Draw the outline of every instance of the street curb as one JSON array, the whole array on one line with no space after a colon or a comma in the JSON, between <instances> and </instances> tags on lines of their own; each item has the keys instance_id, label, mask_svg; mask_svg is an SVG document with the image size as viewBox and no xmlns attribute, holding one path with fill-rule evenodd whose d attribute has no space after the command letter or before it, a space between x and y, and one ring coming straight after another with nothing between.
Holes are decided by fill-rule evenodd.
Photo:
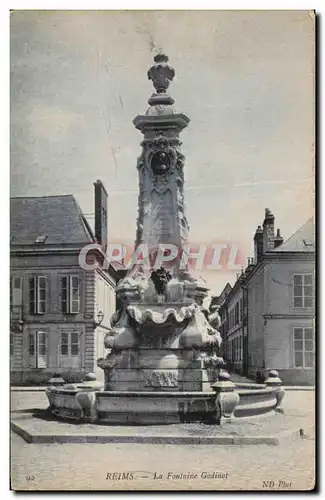
<instances>
[{"instance_id":1,"label":"street curb","mask_svg":"<svg viewBox=\"0 0 325 500\"><path fill-rule=\"evenodd\" d=\"M295 391L293 390L300 391L315 391L315 386L284 386L282 387L286 390L284 391Z\"/></svg>"},{"instance_id":2,"label":"street curb","mask_svg":"<svg viewBox=\"0 0 325 500\"><path fill-rule=\"evenodd\" d=\"M13 392L44 392L48 387L49 386L39 387L25 387L13 386L15 387L10 387L10 391Z\"/></svg>"},{"instance_id":3,"label":"street curb","mask_svg":"<svg viewBox=\"0 0 325 500\"><path fill-rule=\"evenodd\" d=\"M39 444L52 443L75 443L79 444L92 443L121 443L144 444L194 445L263 445L278 445L287 440L293 440L300 439L304 433L304 429L297 429L288 431L284 431L276 436L254 436L250 435L242 436L175 436L162 435L162 436L135 435L99 435L87 433L83 434L61 434L31 433L26 430L20 425L11 421L11 430L23 438L26 442Z\"/></svg>"}]
</instances>

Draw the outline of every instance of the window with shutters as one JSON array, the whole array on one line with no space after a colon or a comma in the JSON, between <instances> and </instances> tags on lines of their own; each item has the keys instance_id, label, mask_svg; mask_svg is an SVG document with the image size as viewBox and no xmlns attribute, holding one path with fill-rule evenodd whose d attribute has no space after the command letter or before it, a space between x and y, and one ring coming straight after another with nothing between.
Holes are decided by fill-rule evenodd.
<instances>
[{"instance_id":1,"label":"window with shutters","mask_svg":"<svg viewBox=\"0 0 325 500\"><path fill-rule=\"evenodd\" d=\"M43 276L34 276L29 278L29 314L46 314L47 296L47 278Z\"/></svg>"},{"instance_id":2,"label":"window with shutters","mask_svg":"<svg viewBox=\"0 0 325 500\"><path fill-rule=\"evenodd\" d=\"M294 367L299 368L313 368L314 366L315 355L314 336L314 332L313 328L296 327L294 330L294 335L293 340L294 346Z\"/></svg>"},{"instance_id":3,"label":"window with shutters","mask_svg":"<svg viewBox=\"0 0 325 500\"><path fill-rule=\"evenodd\" d=\"M47 368L47 333L43 331L37 331L35 332L29 333L29 343L28 347L29 361L29 365L33 367L40 368Z\"/></svg>"},{"instance_id":4,"label":"window with shutters","mask_svg":"<svg viewBox=\"0 0 325 500\"><path fill-rule=\"evenodd\" d=\"M295 308L312 308L314 305L314 282L312 274L294 274L294 284L293 291L294 295L293 299Z\"/></svg>"},{"instance_id":5,"label":"window with shutters","mask_svg":"<svg viewBox=\"0 0 325 500\"><path fill-rule=\"evenodd\" d=\"M80 281L79 276L75 275L68 275L61 278L61 309L62 313L67 314L78 314L80 311Z\"/></svg>"}]
</instances>

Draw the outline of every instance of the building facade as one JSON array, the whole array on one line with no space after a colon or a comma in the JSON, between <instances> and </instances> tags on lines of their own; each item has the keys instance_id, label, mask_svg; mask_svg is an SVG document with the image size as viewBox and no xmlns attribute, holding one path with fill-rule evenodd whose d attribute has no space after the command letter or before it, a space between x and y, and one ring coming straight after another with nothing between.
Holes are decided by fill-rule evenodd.
<instances>
[{"instance_id":1,"label":"building facade","mask_svg":"<svg viewBox=\"0 0 325 500\"><path fill-rule=\"evenodd\" d=\"M233 288L227 283L228 291L225 299L220 307L221 329L221 333L223 340L223 355L227 365L228 369L236 373L242 374L245 372L244 359L244 355L247 336L247 315L245 311L244 292L240 282L238 279Z\"/></svg>"},{"instance_id":2,"label":"building facade","mask_svg":"<svg viewBox=\"0 0 325 500\"><path fill-rule=\"evenodd\" d=\"M228 322L224 333L225 343L234 370L257 380L263 380L269 369L277 369L283 382L287 384L302 385L315 384L315 343L314 320L315 270L315 239L313 218L306 222L297 232L284 242L279 230L274 234L274 215L267 208L263 225L257 228L254 238L254 259L250 260L246 270L238 278L231 292L222 306L224 316L228 314ZM244 339L238 355L238 346L233 349L231 342L242 333ZM236 318L229 320L230 312L242 299L242 313L231 313ZM242 357L238 366L238 356Z\"/></svg>"},{"instance_id":3,"label":"building facade","mask_svg":"<svg viewBox=\"0 0 325 500\"><path fill-rule=\"evenodd\" d=\"M95 233L91 228L72 195L31 198L11 198L10 299L10 367L12 384L46 383L54 373L60 373L66 381L82 380L86 373L95 372L99 378L103 378L102 370L97 368L97 359L104 355L104 337L109 327L110 316L115 310L115 290L117 277L114 269L103 270L101 266L95 267L80 266L80 252L88 245L99 244L98 248L88 253L88 264L95 259L100 261L107 242L107 194L101 182L97 181L95 185Z\"/></svg>"}]
</instances>

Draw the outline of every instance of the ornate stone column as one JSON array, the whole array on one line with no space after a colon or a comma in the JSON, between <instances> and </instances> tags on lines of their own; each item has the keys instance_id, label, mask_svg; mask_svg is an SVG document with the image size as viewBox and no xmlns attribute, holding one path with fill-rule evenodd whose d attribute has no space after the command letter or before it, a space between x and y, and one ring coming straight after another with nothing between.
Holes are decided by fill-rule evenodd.
<instances>
[{"instance_id":1,"label":"ornate stone column","mask_svg":"<svg viewBox=\"0 0 325 500\"><path fill-rule=\"evenodd\" d=\"M141 144L142 151L137 163L140 190L139 194L136 245L143 243L153 246L165 243L170 243L182 248L187 239L188 233L188 223L185 215L183 186L184 182L183 168L184 164L184 157L180 150L181 144L179 137L180 132L187 126L190 120L186 115L174 112L174 100L167 92L170 83L174 77L175 71L169 64L167 56L159 54L154 57L155 64L148 70L148 77L153 83L155 91L148 100L149 107L144 115L137 116L133 122L136 128L140 130L144 137Z\"/></svg>"}]
</instances>

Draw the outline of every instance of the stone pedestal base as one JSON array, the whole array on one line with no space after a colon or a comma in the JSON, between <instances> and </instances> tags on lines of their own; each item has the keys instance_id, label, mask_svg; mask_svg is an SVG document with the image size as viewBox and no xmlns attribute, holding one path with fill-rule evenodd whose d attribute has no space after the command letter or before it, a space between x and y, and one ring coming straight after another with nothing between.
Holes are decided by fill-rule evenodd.
<instances>
[{"instance_id":1,"label":"stone pedestal base","mask_svg":"<svg viewBox=\"0 0 325 500\"><path fill-rule=\"evenodd\" d=\"M195 391L200 392L211 392L211 383L214 381L210 379L207 370L199 368L197 369L116 369L111 373L109 383L105 390L114 391L145 391L149 392L154 391L169 392L178 391L191 392Z\"/></svg>"},{"instance_id":2,"label":"stone pedestal base","mask_svg":"<svg viewBox=\"0 0 325 500\"><path fill-rule=\"evenodd\" d=\"M146 349L129 349L120 354L119 358L113 369L102 367L106 373L106 379L105 390L110 391L160 391L164 392L177 391L191 392L196 391L211 391L211 385L216 379L215 373L211 370L205 369L203 359L193 359L193 354L192 350L182 349L170 349L166 348L158 349Z\"/></svg>"}]
</instances>

